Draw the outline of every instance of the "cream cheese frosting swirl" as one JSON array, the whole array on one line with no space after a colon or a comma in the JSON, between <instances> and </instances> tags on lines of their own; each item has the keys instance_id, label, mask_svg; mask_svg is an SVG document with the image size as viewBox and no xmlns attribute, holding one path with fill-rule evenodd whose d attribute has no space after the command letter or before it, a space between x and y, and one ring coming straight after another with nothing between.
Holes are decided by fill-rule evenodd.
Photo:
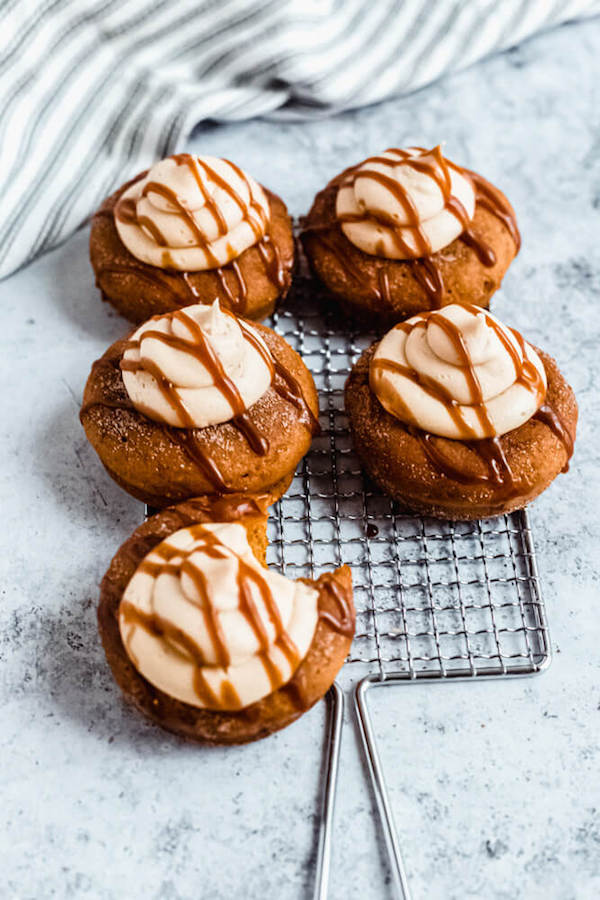
<instances>
[{"instance_id":1,"label":"cream cheese frosting swirl","mask_svg":"<svg viewBox=\"0 0 600 900\"><path fill-rule=\"evenodd\" d=\"M318 621L318 591L303 582L295 582L262 567L251 552L245 528L240 523L214 523L191 526L175 532L146 555L127 585L119 607L119 626L124 647L134 666L144 678L171 697L194 706L216 710L237 710L256 702L288 682L309 650Z\"/></svg>"},{"instance_id":2,"label":"cream cheese frosting swirl","mask_svg":"<svg viewBox=\"0 0 600 900\"><path fill-rule=\"evenodd\" d=\"M241 253L261 240L266 234L270 218L269 203L260 185L232 162L214 157L179 154L156 163L143 178L130 186L121 196L115 207L115 224L120 237L127 248L137 259L154 266L185 271L196 271L219 268L237 258Z\"/></svg>"},{"instance_id":3,"label":"cream cheese frosting swirl","mask_svg":"<svg viewBox=\"0 0 600 900\"><path fill-rule=\"evenodd\" d=\"M544 366L536 351L514 330L504 325L488 312L474 306L465 307L454 304L437 311L423 313L395 326L379 343L370 364L370 386L385 409L401 421L435 435L460 440L476 440L499 436L517 428L532 417L544 401L547 385Z\"/></svg>"},{"instance_id":4,"label":"cream cheese frosting swirl","mask_svg":"<svg viewBox=\"0 0 600 900\"><path fill-rule=\"evenodd\" d=\"M469 178L461 169L444 158L439 147L428 151L412 147L405 149L391 149L368 159L350 172L340 185L336 199L336 214L344 234L353 244L366 253L390 259L412 259L432 254L450 244L468 227L475 211L475 191Z\"/></svg>"},{"instance_id":5,"label":"cream cheese frosting swirl","mask_svg":"<svg viewBox=\"0 0 600 900\"><path fill-rule=\"evenodd\" d=\"M245 322L220 309L216 300L211 306L197 304L151 319L136 330L126 344L121 363L123 383L130 399L136 409L155 421L181 428L200 428L221 423L241 415L264 394L271 384L274 369L271 354L258 333Z\"/></svg>"}]
</instances>

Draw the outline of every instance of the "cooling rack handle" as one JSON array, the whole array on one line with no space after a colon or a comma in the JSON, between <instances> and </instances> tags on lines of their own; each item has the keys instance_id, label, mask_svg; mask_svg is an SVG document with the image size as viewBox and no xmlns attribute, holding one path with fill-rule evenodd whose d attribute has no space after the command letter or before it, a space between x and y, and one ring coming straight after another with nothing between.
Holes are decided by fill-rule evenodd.
<instances>
[{"instance_id":1,"label":"cooling rack handle","mask_svg":"<svg viewBox=\"0 0 600 900\"><path fill-rule=\"evenodd\" d=\"M367 701L367 693L372 685L387 684L378 676L373 675L363 678L356 687L355 698L355 706L370 776L379 812L389 857L390 866L396 894L402 900L410 900L410 893L399 844L391 806L380 760Z\"/></svg>"},{"instance_id":2,"label":"cooling rack handle","mask_svg":"<svg viewBox=\"0 0 600 900\"><path fill-rule=\"evenodd\" d=\"M335 681L327 693L327 698L329 710L325 751L325 780L322 795L318 841L314 896L314 900L326 900L328 893L333 825L343 721L344 693Z\"/></svg>"}]
</instances>

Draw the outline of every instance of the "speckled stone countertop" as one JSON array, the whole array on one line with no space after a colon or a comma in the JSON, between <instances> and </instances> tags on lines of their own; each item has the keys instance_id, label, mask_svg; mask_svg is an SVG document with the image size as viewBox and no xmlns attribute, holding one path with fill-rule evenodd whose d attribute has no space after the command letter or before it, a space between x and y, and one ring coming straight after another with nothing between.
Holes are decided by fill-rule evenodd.
<instances>
[{"instance_id":1,"label":"speckled stone countertop","mask_svg":"<svg viewBox=\"0 0 600 900\"><path fill-rule=\"evenodd\" d=\"M510 682L399 687L374 700L374 713L414 898L436 898L592 898L600 896L600 648L597 565L600 531L598 347L600 339L600 20L564 27L411 96L330 120L284 125L261 122L199 129L190 146L199 151L231 156L285 198L294 214L305 212L315 191L344 166L390 144L447 142L447 154L499 183L517 208L524 248L510 269L493 309L558 359L580 402L580 430L572 468L533 506L532 519L555 653L552 667L540 678ZM99 300L87 258L87 233L81 232L65 245L0 285L2 392L2 678L1 896L29 900L51 897L170 898L301 898L312 890L323 705L269 740L239 750L198 749L153 728L124 706L107 669L95 627L96 588L112 554L141 519L142 509L108 479L85 439L76 414L91 361L125 330L123 321ZM342 753L331 897L384 898L391 895L384 854L350 717Z\"/></svg>"}]
</instances>

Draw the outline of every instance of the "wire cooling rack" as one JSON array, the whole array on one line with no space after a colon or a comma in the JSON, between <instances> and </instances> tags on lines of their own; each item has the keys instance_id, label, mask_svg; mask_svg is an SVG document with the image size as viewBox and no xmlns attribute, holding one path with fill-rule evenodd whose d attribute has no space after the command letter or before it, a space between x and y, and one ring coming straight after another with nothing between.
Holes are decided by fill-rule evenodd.
<instances>
[{"instance_id":1,"label":"wire cooling rack","mask_svg":"<svg viewBox=\"0 0 600 900\"><path fill-rule=\"evenodd\" d=\"M343 398L345 380L359 356L380 334L358 329L332 309L316 284L307 277L298 277L284 310L275 314L269 324L297 350L311 370L319 393L322 431L303 460L288 492L274 507L269 522L268 563L292 578L316 576L346 563L352 571L357 628L347 666L359 677L354 700L368 767L388 849L392 875L398 896L409 900L409 889L367 702L368 690L396 684L531 675L541 672L551 661L550 641L527 510L478 522L448 522L404 515L390 499L382 495L364 475L353 452ZM325 767L314 891L316 900L327 898L334 809L343 719L344 693L336 682L329 691L329 720L324 751Z\"/></svg>"},{"instance_id":2,"label":"wire cooling rack","mask_svg":"<svg viewBox=\"0 0 600 900\"><path fill-rule=\"evenodd\" d=\"M450 522L406 516L363 475L352 448L343 399L343 385L356 359L379 335L359 330L327 305L314 281L299 277L285 310L275 314L270 324L299 352L315 378L320 398L322 432L303 461L288 493L275 505L270 521L268 562L290 577L314 577L343 563L351 566L358 627L347 664L359 679L354 700L369 769L387 843L397 895L408 899L409 891L367 703L367 690L392 684L528 675L542 671L550 662L550 643L527 511L478 522ZM336 684L329 695L331 709L326 748L327 775L324 787L315 894L321 900L327 896L330 846L342 721L343 693Z\"/></svg>"}]
</instances>

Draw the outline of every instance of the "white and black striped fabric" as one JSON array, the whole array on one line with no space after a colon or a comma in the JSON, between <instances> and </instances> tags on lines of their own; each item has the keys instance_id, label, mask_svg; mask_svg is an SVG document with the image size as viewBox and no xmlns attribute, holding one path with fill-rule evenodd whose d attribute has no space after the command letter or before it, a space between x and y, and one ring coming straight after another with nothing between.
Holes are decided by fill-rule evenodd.
<instances>
[{"instance_id":1,"label":"white and black striped fabric","mask_svg":"<svg viewBox=\"0 0 600 900\"><path fill-rule=\"evenodd\" d=\"M536 31L567 20L600 12L599 0L295 0L4 0L0 5L0 277L4 277L61 241L81 225L108 192L152 161L176 151L196 124L206 118L225 122L267 115L304 117L328 114L415 90L450 70L466 66L492 51L512 46Z\"/></svg>"}]
</instances>

